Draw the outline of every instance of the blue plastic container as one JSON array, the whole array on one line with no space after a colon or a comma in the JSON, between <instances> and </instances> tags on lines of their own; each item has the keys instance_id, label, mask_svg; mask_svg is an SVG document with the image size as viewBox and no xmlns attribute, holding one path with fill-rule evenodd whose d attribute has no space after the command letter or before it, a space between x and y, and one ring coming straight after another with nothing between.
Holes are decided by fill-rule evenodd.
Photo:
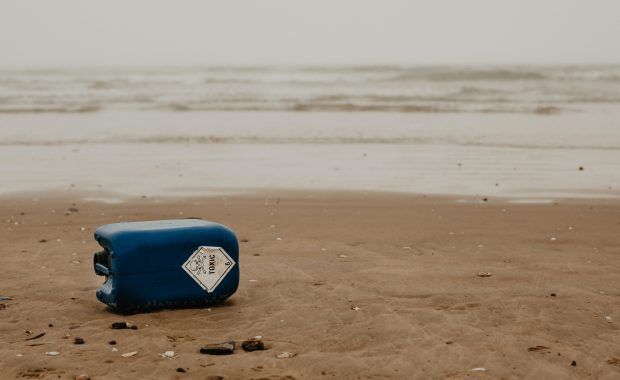
<instances>
[{"instance_id":1,"label":"blue plastic container","mask_svg":"<svg viewBox=\"0 0 620 380\"><path fill-rule=\"evenodd\" d=\"M237 239L233 231L223 225L196 219L116 223L102 226L95 231L94 237L104 249L94 255L94 272L107 278L96 294L99 300L121 313L132 313L148 311L162 308L195 307L209 305L226 299L237 291L239 280L239 253Z\"/></svg>"}]
</instances>

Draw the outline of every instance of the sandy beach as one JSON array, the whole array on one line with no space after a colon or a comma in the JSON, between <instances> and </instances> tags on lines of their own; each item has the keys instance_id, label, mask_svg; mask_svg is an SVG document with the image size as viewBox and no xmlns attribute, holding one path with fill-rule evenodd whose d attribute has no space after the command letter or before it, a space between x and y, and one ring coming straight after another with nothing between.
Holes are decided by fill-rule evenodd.
<instances>
[{"instance_id":1,"label":"sandy beach","mask_svg":"<svg viewBox=\"0 0 620 380\"><path fill-rule=\"evenodd\" d=\"M84 372L94 378L298 379L307 378L362 379L399 378L531 378L614 379L620 375L619 289L620 247L617 237L620 230L620 203L608 200L564 200L547 204L517 204L502 200L463 199L360 192L269 192L246 195L175 199L158 197L130 198L118 204L101 203L62 193L47 197L4 196L0 204L3 269L0 295L12 297L0 308L0 361L4 378L71 378ZM208 309L171 310L128 316L116 315L96 300L94 293L102 280L93 274L91 253L99 248L92 238L94 228L109 222L198 217L227 224L240 235L241 288L226 304ZM231 356L211 356L198 353L203 344L246 338L262 334L269 350L249 353L239 349ZM127 321L138 326L138 330L111 330L114 321ZM283 351L296 354L293 358L277 359ZM159 356L170 349L176 353L172 359ZM83 338L85 345L74 345L75 337ZM120 356L133 350L139 352L130 358ZM45 356L50 350L61 353L55 357ZM42 338L25 341L43 332Z\"/></svg>"},{"instance_id":2,"label":"sandy beach","mask_svg":"<svg viewBox=\"0 0 620 380\"><path fill-rule=\"evenodd\" d=\"M98 3L61 0L50 2L5 2L0 18L0 379L94 380L175 379L238 380L620 379L620 49L613 49L620 34L620 1L533 1L306 1L266 0L258 2L112 0Z\"/></svg>"},{"instance_id":3,"label":"sandy beach","mask_svg":"<svg viewBox=\"0 0 620 380\"><path fill-rule=\"evenodd\" d=\"M382 68L276 68L114 69L0 71L0 88L6 95L0 109L0 256L3 260L0 295L11 299L0 301L0 378L72 379L84 373L92 379L458 379L469 378L492 379L617 379L620 375L620 239L620 133L616 125L620 115L614 83L619 67L445 68L392 67ZM224 223L236 231L240 242L240 287L225 304L203 309L170 310L127 316L115 314L94 297L103 280L94 273L91 254L100 249L92 237L96 227L115 222L193 217ZM232 356L209 356L198 352L203 345L261 335L269 350L248 353L238 347ZM111 324L122 320L135 325L138 330L113 330ZM277 358L286 351L294 357ZM161 355L173 350L172 359Z\"/></svg>"}]
</instances>

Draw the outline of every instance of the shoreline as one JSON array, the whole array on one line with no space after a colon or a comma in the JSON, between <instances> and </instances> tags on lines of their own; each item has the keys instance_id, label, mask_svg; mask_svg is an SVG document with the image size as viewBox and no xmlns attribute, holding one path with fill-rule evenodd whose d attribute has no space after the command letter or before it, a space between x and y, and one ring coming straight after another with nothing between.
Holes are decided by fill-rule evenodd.
<instances>
[{"instance_id":1,"label":"shoreline","mask_svg":"<svg viewBox=\"0 0 620 380\"><path fill-rule=\"evenodd\" d=\"M565 115L421 114L417 115L376 113L206 112L172 112L108 111L93 115L59 115L53 114L0 116L0 168L4 176L0 193L43 192L72 190L91 193L119 193L131 196L150 195L196 196L238 189L251 192L263 189L330 191L371 191L419 194L458 195L486 197L535 197L546 198L585 197L620 198L620 173L617 169L620 158L620 132L613 123L620 111L615 105L573 115Z\"/></svg>"}]
</instances>

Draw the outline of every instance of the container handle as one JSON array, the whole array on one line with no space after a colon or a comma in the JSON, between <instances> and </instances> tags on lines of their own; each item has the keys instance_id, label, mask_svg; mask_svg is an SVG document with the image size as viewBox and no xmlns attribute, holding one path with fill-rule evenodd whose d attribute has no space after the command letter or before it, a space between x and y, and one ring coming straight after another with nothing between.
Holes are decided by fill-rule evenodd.
<instances>
[{"instance_id":1,"label":"container handle","mask_svg":"<svg viewBox=\"0 0 620 380\"><path fill-rule=\"evenodd\" d=\"M109 276L111 272L108 268L101 264L97 263L94 265L95 271L95 273L98 275L105 276Z\"/></svg>"},{"instance_id":2,"label":"container handle","mask_svg":"<svg viewBox=\"0 0 620 380\"><path fill-rule=\"evenodd\" d=\"M94 264L94 270L97 275L104 276L109 276L112 272L110 268L104 264L109 264L109 253L106 249L95 253L93 258Z\"/></svg>"}]
</instances>

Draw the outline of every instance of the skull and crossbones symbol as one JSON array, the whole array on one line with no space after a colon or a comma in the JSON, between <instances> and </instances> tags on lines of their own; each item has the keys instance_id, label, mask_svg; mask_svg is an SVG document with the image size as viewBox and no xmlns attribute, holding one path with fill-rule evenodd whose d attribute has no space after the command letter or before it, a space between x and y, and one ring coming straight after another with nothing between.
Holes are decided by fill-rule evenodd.
<instances>
[{"instance_id":1,"label":"skull and crossbones symbol","mask_svg":"<svg viewBox=\"0 0 620 380\"><path fill-rule=\"evenodd\" d=\"M192 260L189 264L189 268L190 270L199 274L200 273L207 274L204 263L206 259L206 255L202 254L201 255L197 255L197 257Z\"/></svg>"}]
</instances>

